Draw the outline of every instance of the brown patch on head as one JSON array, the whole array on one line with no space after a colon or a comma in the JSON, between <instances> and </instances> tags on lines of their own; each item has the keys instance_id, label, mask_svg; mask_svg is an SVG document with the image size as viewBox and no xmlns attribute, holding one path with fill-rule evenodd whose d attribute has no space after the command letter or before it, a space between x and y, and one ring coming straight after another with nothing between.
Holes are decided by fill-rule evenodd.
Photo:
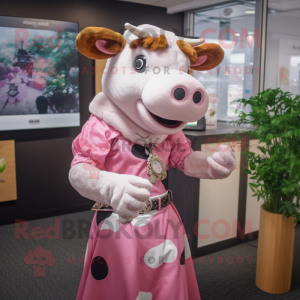
<instances>
[{"instance_id":1,"label":"brown patch on head","mask_svg":"<svg viewBox=\"0 0 300 300\"><path fill-rule=\"evenodd\" d=\"M163 34L158 37L154 37L140 38L134 40L130 43L130 47L131 49L135 49L139 46L141 46L147 49L154 50L163 50L167 48L168 44L166 37Z\"/></svg>"},{"instance_id":2,"label":"brown patch on head","mask_svg":"<svg viewBox=\"0 0 300 300\"><path fill-rule=\"evenodd\" d=\"M190 58L191 64L195 64L198 60L198 58L196 50L191 45L186 42L182 40L177 40L177 45L182 52Z\"/></svg>"},{"instance_id":3,"label":"brown patch on head","mask_svg":"<svg viewBox=\"0 0 300 300\"><path fill-rule=\"evenodd\" d=\"M81 31L78 35L76 39L76 46L79 52L91 59L106 59L112 57L122 51L126 44L126 42L124 38L121 34L114 31L106 28L96 27L87 27ZM100 39L106 41L105 49L114 53L112 54L107 54L100 51L96 46L96 41Z\"/></svg>"}]
</instances>

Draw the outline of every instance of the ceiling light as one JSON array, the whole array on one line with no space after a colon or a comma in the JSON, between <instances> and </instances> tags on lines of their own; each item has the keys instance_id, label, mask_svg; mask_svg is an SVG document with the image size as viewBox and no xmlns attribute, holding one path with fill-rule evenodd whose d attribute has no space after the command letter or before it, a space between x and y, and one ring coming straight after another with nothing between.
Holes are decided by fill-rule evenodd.
<instances>
[{"instance_id":1,"label":"ceiling light","mask_svg":"<svg viewBox=\"0 0 300 300\"><path fill-rule=\"evenodd\" d=\"M245 14L255 14L255 10L247 10L246 9Z\"/></svg>"},{"instance_id":2,"label":"ceiling light","mask_svg":"<svg viewBox=\"0 0 300 300\"><path fill-rule=\"evenodd\" d=\"M240 36L240 34L238 33L233 34L236 36Z\"/></svg>"}]
</instances>

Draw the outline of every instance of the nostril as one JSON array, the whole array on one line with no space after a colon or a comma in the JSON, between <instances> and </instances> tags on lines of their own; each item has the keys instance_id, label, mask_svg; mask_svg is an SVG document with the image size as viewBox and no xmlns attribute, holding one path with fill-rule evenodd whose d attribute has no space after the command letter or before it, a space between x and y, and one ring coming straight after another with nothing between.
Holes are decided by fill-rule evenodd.
<instances>
[{"instance_id":1,"label":"nostril","mask_svg":"<svg viewBox=\"0 0 300 300\"><path fill-rule=\"evenodd\" d=\"M181 100L185 98L185 90L182 88L176 88L174 92L174 98L177 100Z\"/></svg>"},{"instance_id":2,"label":"nostril","mask_svg":"<svg viewBox=\"0 0 300 300\"><path fill-rule=\"evenodd\" d=\"M198 104L198 102L199 104L202 98L202 96L201 92L198 91L194 93L193 98L194 103Z\"/></svg>"}]
</instances>

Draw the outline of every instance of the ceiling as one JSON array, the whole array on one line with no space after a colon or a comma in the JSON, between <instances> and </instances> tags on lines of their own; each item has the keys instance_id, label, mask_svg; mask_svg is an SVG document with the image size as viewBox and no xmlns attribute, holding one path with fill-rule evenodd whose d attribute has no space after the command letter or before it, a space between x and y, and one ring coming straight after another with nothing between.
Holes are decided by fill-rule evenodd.
<instances>
[{"instance_id":1,"label":"ceiling","mask_svg":"<svg viewBox=\"0 0 300 300\"><path fill-rule=\"evenodd\" d=\"M274 9L278 11L288 11L298 9L300 9L300 1L298 0L269 0L268 4L269 8Z\"/></svg>"},{"instance_id":2,"label":"ceiling","mask_svg":"<svg viewBox=\"0 0 300 300\"><path fill-rule=\"evenodd\" d=\"M200 7L208 6L209 5L216 4L224 2L229 0L193 0L195 1L187 0L120 0L118 1L132 2L142 4L157 6L167 8L167 13L171 13L170 14L189 10L196 9Z\"/></svg>"},{"instance_id":3,"label":"ceiling","mask_svg":"<svg viewBox=\"0 0 300 300\"><path fill-rule=\"evenodd\" d=\"M167 13L171 13L169 14L185 11L192 10L215 4L219 4L229 0L193 0L195 1L187 0L120 0L118 1L132 2L136 3L156 6L163 7L167 8ZM270 9L274 9L274 12L286 12L300 9L300 0L269 0L268 4ZM246 4L247 1L240 0L235 2L240 2Z\"/></svg>"},{"instance_id":4,"label":"ceiling","mask_svg":"<svg viewBox=\"0 0 300 300\"><path fill-rule=\"evenodd\" d=\"M244 19L247 16L254 16L255 12L255 1L250 1L245 4L240 4L232 5L228 7L216 7L216 8L203 11L195 12L195 22L201 21L200 22L206 21L213 22L225 21L242 18Z\"/></svg>"},{"instance_id":5,"label":"ceiling","mask_svg":"<svg viewBox=\"0 0 300 300\"><path fill-rule=\"evenodd\" d=\"M137 3L150 5L163 7L168 8L168 7L184 3L189 2L191 2L191 0L119 0L121 1L132 2Z\"/></svg>"}]
</instances>

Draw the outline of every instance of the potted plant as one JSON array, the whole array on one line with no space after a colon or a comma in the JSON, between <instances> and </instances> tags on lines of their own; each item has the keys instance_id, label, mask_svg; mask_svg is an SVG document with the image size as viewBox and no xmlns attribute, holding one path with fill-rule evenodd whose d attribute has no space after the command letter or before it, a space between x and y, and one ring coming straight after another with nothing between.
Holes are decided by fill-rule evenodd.
<instances>
[{"instance_id":1,"label":"potted plant","mask_svg":"<svg viewBox=\"0 0 300 300\"><path fill-rule=\"evenodd\" d=\"M237 125L248 124L252 125L246 133L258 139L259 143L258 148L262 154L256 154L249 149L246 154L249 167L244 170L251 175L253 182L248 184L258 200L263 199L264 203L261 207L258 246L256 278L256 284L261 290L275 294L281 294L290 291L293 258L295 227L300 218L299 210L300 184L300 96L294 97L289 93L278 88L266 90L248 99L241 99L234 102L245 106L251 106L251 112L247 113L240 110L235 112L239 115L239 120L232 122Z\"/></svg>"}]
</instances>

